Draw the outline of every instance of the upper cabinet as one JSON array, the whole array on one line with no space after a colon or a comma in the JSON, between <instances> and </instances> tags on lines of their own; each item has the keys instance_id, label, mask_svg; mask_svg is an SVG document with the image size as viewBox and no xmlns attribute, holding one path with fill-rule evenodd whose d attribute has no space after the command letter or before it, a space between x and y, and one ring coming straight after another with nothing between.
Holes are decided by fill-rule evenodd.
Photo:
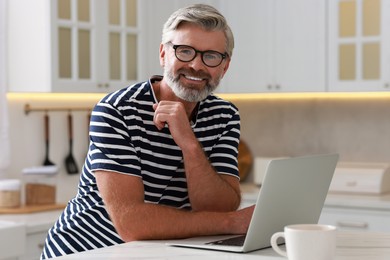
<instances>
[{"instance_id":1,"label":"upper cabinet","mask_svg":"<svg viewBox=\"0 0 390 260\"><path fill-rule=\"evenodd\" d=\"M246 0L244 6L240 1L230 0L221 1L221 10L225 15L232 28L235 38L235 48L230 67L223 81L223 92L235 93L240 92L252 93L261 92L284 92L325 91L326 66L326 1L300 0L289 1L283 0Z\"/></svg>"},{"instance_id":2,"label":"upper cabinet","mask_svg":"<svg viewBox=\"0 0 390 260\"><path fill-rule=\"evenodd\" d=\"M8 2L9 10L9 40L8 44L9 78L9 92L109 92L139 80L142 68L139 64L138 53L142 49L140 33L139 8L137 0L112 0L108 1L100 0L13 0Z\"/></svg>"},{"instance_id":3,"label":"upper cabinet","mask_svg":"<svg viewBox=\"0 0 390 260\"><path fill-rule=\"evenodd\" d=\"M330 0L329 6L329 91L390 91L390 1L386 0Z\"/></svg>"},{"instance_id":4,"label":"upper cabinet","mask_svg":"<svg viewBox=\"0 0 390 260\"><path fill-rule=\"evenodd\" d=\"M230 68L217 91L227 93L292 92L343 91L390 91L390 0L245 0L245 4L236 0L200 0L216 7L226 16L235 36L235 47ZM180 7L195 3L199 0L40 0L9 0L8 4L9 10L8 50L9 92L109 92L148 78L152 75L162 73L158 58L162 27L173 11Z\"/></svg>"}]
</instances>

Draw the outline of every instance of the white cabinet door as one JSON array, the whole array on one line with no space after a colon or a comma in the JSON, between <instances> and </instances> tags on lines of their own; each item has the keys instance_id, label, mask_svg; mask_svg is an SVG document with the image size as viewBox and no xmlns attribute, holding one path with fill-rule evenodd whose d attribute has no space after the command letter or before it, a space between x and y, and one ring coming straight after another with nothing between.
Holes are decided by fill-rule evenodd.
<instances>
[{"instance_id":1,"label":"white cabinet door","mask_svg":"<svg viewBox=\"0 0 390 260\"><path fill-rule=\"evenodd\" d=\"M274 1L274 9L275 25L274 30L275 34L274 53L275 57L274 78L273 87L284 92L303 92L308 91L312 92L321 91L325 91L326 53L326 32L325 28L326 20L326 1L298 0L291 1L285 0Z\"/></svg>"},{"instance_id":2,"label":"white cabinet door","mask_svg":"<svg viewBox=\"0 0 390 260\"><path fill-rule=\"evenodd\" d=\"M43 249L45 240L47 235L47 231L43 231L45 232L39 232L35 233L27 234L25 249L24 255L23 256L18 259L20 260L34 260L39 259Z\"/></svg>"},{"instance_id":3,"label":"white cabinet door","mask_svg":"<svg viewBox=\"0 0 390 260\"><path fill-rule=\"evenodd\" d=\"M329 5L329 91L390 91L390 26L390 1L386 0L330 0Z\"/></svg>"},{"instance_id":4,"label":"white cabinet door","mask_svg":"<svg viewBox=\"0 0 390 260\"><path fill-rule=\"evenodd\" d=\"M233 0L221 2L222 11L226 16L235 36L236 44L230 69L223 83L227 92L233 93L242 92L251 93L272 91L281 92L325 91L326 62L326 6L324 1L298 0L294 1L278 0L255 0L247 1L243 4Z\"/></svg>"},{"instance_id":5,"label":"white cabinet door","mask_svg":"<svg viewBox=\"0 0 390 260\"><path fill-rule=\"evenodd\" d=\"M139 5L137 0L112 0L108 1L100 0L14 0L9 2L9 91L14 92L108 92L138 81L143 72L139 64L138 53L144 51L141 46L140 31Z\"/></svg>"},{"instance_id":6,"label":"white cabinet door","mask_svg":"<svg viewBox=\"0 0 390 260\"><path fill-rule=\"evenodd\" d=\"M51 75L53 71L52 62L51 28L50 1L48 0L34 1L14 0L8 2L8 22L7 63L8 83L9 91L20 91L29 92L34 91L51 92L52 79Z\"/></svg>"},{"instance_id":7,"label":"white cabinet door","mask_svg":"<svg viewBox=\"0 0 390 260\"><path fill-rule=\"evenodd\" d=\"M242 2L233 0L221 1L221 12L226 18L233 32L235 40L235 45L232 58L229 69L224 78L218 91L224 93L251 93L262 92L271 81L272 69L272 58L270 54L270 49L272 49L272 42L271 38L272 26L270 22L272 17L271 8L271 1L246 0L244 4Z\"/></svg>"},{"instance_id":8,"label":"white cabinet door","mask_svg":"<svg viewBox=\"0 0 390 260\"><path fill-rule=\"evenodd\" d=\"M140 35L141 35L140 26L141 20L139 16L140 12L140 1L134 0L116 0L104 1L100 0L99 8L96 12L95 16L101 16L100 21L96 46L96 51L97 63L102 66L96 66L100 69L98 72L98 86L109 89L110 91L122 88L129 84L134 83L138 81L142 72L139 65L139 53L143 52Z\"/></svg>"},{"instance_id":9,"label":"white cabinet door","mask_svg":"<svg viewBox=\"0 0 390 260\"><path fill-rule=\"evenodd\" d=\"M51 86L52 92L78 92L82 91L89 92L97 89L99 79L98 66L99 62L95 54L98 47L97 35L98 33L96 29L101 24L92 11L98 8L97 1L82 1L56 0L50 2L50 14L51 20L50 43L52 47L52 60L48 61L51 65L52 70L51 75Z\"/></svg>"}]
</instances>

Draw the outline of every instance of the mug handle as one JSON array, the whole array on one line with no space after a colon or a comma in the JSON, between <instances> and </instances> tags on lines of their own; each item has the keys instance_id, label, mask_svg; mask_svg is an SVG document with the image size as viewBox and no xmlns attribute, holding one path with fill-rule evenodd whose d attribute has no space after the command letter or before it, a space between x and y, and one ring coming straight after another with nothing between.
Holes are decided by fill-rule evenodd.
<instances>
[{"instance_id":1,"label":"mug handle","mask_svg":"<svg viewBox=\"0 0 390 260\"><path fill-rule=\"evenodd\" d=\"M273 234L271 238L271 245L274 250L279 254L283 256L287 257L287 252L281 249L277 243L278 238L282 238L281 237L285 238L284 232L278 232L274 234Z\"/></svg>"}]
</instances>

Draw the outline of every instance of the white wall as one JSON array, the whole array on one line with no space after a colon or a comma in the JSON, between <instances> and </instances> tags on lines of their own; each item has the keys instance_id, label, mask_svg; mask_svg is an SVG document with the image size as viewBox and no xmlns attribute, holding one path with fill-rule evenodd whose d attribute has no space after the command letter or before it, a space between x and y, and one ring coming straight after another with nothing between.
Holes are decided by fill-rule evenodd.
<instances>
[{"instance_id":1,"label":"white wall","mask_svg":"<svg viewBox=\"0 0 390 260\"><path fill-rule=\"evenodd\" d=\"M11 164L7 174L9 177L22 179L30 182L35 181L57 185L57 197L59 202L65 202L75 195L80 174L70 175L65 171L65 166L64 161L69 152L68 137L67 112L49 112L50 124L50 160L58 166L60 170L58 175L49 179L45 177L35 178L22 176L22 169L29 167L40 166L43 164L45 152L44 125L44 112L31 112L26 116L24 106L29 103L31 107L93 107L98 100L95 96L88 98L84 96L77 99L77 95L67 99L62 98L58 95L55 97L42 97L23 95L22 97L14 98L8 98L10 118L11 158ZM83 165L88 146L88 111L72 111L73 121L73 154L80 170Z\"/></svg>"}]
</instances>

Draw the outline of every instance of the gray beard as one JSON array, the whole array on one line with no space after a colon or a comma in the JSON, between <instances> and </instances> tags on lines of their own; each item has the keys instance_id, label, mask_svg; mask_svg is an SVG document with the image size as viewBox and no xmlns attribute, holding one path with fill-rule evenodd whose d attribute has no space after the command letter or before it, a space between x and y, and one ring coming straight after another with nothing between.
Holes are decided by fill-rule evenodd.
<instances>
[{"instance_id":1,"label":"gray beard","mask_svg":"<svg viewBox=\"0 0 390 260\"><path fill-rule=\"evenodd\" d=\"M209 81L205 86L204 89L200 90L194 88L193 89L191 85L185 85L181 84L179 80L179 76L175 77L171 71L165 70L164 73L164 79L172 90L176 96L183 100L190 102L199 102L203 100L215 90L218 86L221 79L221 78L218 79L212 82ZM180 75L180 71L177 73Z\"/></svg>"}]
</instances>

